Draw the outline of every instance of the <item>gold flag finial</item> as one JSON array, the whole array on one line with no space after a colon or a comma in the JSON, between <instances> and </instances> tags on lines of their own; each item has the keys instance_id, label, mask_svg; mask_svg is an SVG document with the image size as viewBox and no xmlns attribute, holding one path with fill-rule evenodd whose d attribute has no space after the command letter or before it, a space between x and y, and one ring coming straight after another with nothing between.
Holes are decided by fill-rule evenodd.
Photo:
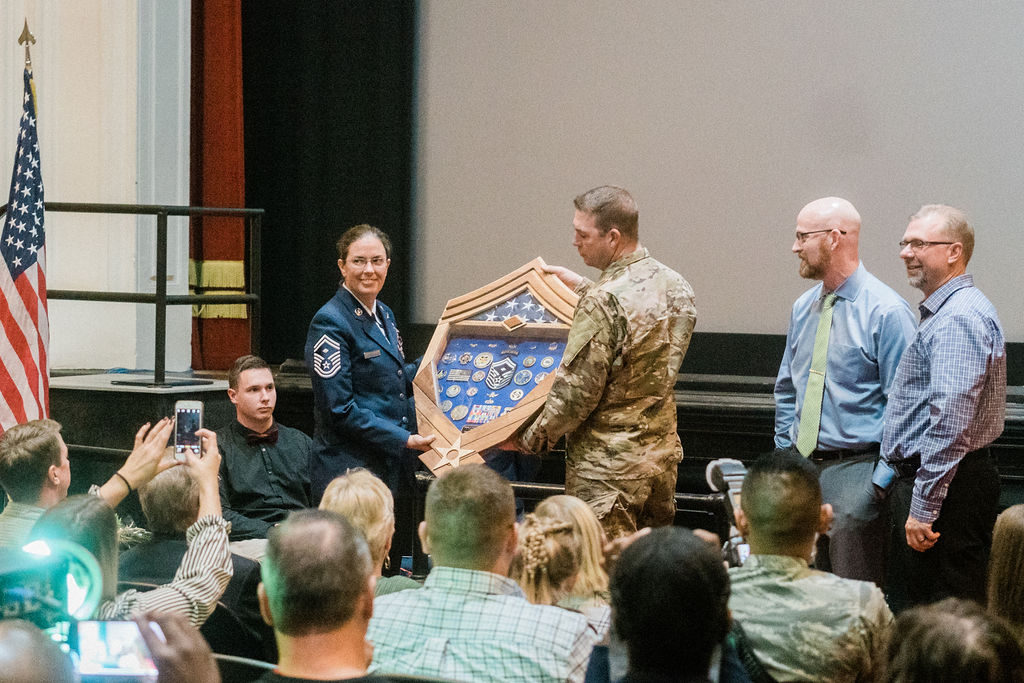
<instances>
[{"instance_id":1,"label":"gold flag finial","mask_svg":"<svg viewBox=\"0 0 1024 683\"><path fill-rule=\"evenodd\" d=\"M25 46L25 59L26 67L31 68L30 45L36 42L34 35L29 30L27 23L27 19L26 17L23 30L18 40L18 43Z\"/></svg>"}]
</instances>

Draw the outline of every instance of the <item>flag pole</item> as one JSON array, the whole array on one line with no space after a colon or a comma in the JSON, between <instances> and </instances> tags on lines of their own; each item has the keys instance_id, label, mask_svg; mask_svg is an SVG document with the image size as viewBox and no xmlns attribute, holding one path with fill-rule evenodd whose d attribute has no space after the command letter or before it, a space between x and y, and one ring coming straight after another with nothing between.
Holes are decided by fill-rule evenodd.
<instances>
[{"instance_id":1,"label":"flag pole","mask_svg":"<svg viewBox=\"0 0 1024 683\"><path fill-rule=\"evenodd\" d=\"M31 71L30 45L36 43L36 40L34 36L29 30L27 22L27 18L25 18L24 28L18 40L19 45L24 45L25 49L25 66Z\"/></svg>"}]
</instances>

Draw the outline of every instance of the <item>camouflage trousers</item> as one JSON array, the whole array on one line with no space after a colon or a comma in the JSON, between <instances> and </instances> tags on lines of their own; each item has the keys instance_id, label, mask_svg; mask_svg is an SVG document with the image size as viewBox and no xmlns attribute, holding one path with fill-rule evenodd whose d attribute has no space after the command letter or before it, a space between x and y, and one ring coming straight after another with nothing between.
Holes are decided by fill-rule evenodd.
<instances>
[{"instance_id":1,"label":"camouflage trousers","mask_svg":"<svg viewBox=\"0 0 1024 683\"><path fill-rule=\"evenodd\" d=\"M666 526L673 524L675 513L675 493L677 468L674 464L664 472L653 477L640 479L617 480L584 478L577 475L571 467L566 470L566 494L578 497L589 504L599 519L609 540L634 533L640 528Z\"/></svg>"}]
</instances>

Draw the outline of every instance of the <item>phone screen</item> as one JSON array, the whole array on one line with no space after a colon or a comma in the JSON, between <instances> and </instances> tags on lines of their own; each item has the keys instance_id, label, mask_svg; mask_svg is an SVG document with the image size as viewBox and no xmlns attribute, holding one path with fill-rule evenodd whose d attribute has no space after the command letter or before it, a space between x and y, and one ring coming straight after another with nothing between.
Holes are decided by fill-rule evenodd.
<instances>
[{"instance_id":1,"label":"phone screen","mask_svg":"<svg viewBox=\"0 0 1024 683\"><path fill-rule=\"evenodd\" d=\"M187 448L193 452L196 456L200 456L200 438L195 432L201 428L201 408L178 408L176 412L175 452L182 455Z\"/></svg>"},{"instance_id":2,"label":"phone screen","mask_svg":"<svg viewBox=\"0 0 1024 683\"><path fill-rule=\"evenodd\" d=\"M77 624L78 656L78 671L83 676L121 676L144 677L148 680L155 680L158 672L150 653L142 637L137 624L133 621L82 621Z\"/></svg>"}]
</instances>

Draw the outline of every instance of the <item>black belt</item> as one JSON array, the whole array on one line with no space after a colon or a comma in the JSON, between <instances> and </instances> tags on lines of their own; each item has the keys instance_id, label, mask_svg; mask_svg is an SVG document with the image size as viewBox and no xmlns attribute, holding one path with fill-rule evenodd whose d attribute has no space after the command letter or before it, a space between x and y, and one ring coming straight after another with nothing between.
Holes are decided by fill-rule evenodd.
<instances>
[{"instance_id":1,"label":"black belt","mask_svg":"<svg viewBox=\"0 0 1024 683\"><path fill-rule=\"evenodd\" d=\"M906 459L895 462L889 461L888 464L897 474L902 479L915 478L921 463L920 458L916 456L911 458ZM966 453L961 461L989 456L989 447L984 447L980 449Z\"/></svg>"},{"instance_id":2,"label":"black belt","mask_svg":"<svg viewBox=\"0 0 1024 683\"><path fill-rule=\"evenodd\" d=\"M879 444L874 444L861 449L847 449L825 450L818 449L812 452L809 457L814 460L828 461L831 460L841 460L849 458L858 457L874 453L876 455L879 451Z\"/></svg>"}]
</instances>

